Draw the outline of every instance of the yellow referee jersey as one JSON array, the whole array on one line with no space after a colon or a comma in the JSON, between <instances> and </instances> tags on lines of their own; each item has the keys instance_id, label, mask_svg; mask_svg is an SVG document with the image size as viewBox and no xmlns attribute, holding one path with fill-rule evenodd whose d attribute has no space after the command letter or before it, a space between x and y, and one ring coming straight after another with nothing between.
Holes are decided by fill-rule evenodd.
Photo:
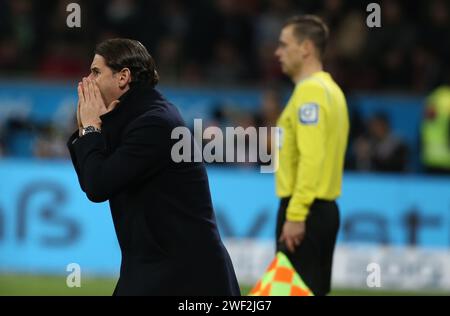
<instances>
[{"instance_id":1,"label":"yellow referee jersey","mask_svg":"<svg viewBox=\"0 0 450 316\"><path fill-rule=\"evenodd\" d=\"M298 83L288 103L282 113L277 123L280 130L278 158L278 168L276 172L276 192L279 197L291 197L287 210L287 220L294 221L305 221L314 198L333 200L340 196L345 154L349 130L349 123L346 99L342 91L329 74L322 71L314 74Z\"/></svg>"}]
</instances>

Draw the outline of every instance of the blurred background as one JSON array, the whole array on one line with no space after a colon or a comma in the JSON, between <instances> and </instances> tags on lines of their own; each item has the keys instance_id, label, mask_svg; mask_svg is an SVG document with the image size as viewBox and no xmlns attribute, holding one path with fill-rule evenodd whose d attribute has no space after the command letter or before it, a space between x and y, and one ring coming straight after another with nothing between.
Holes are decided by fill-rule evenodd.
<instances>
[{"instance_id":1,"label":"blurred background","mask_svg":"<svg viewBox=\"0 0 450 316\"><path fill-rule=\"evenodd\" d=\"M142 41L154 58L161 78L159 88L180 110L187 124L192 127L194 118L203 118L203 128L214 126L273 127L294 86L282 74L274 53L284 20L295 14L310 13L320 15L330 25L331 37L324 65L347 94L351 126L342 197L338 200L341 210L341 225L333 272L334 294L450 294L450 3L444 0L420 1L377 0L381 7L381 28L369 28L366 24L368 1L348 0L164 0L58 1L0 0L0 201L0 295L22 294L111 295L118 274L120 255L107 204L91 204L81 192L65 146L67 138L76 128L76 82L88 73L96 43L108 38L127 37ZM208 164L208 169L213 200L221 233L231 254L244 295L256 281L272 258L277 205L272 175L259 173L259 162ZM82 288L66 287L67 267L70 263L78 263L82 272ZM81 6L81 28L70 28L66 25L67 7L73 1ZM378 263L381 269L381 288L369 288L366 282L369 263ZM235 148L239 153L248 156L245 148Z\"/></svg>"}]
</instances>

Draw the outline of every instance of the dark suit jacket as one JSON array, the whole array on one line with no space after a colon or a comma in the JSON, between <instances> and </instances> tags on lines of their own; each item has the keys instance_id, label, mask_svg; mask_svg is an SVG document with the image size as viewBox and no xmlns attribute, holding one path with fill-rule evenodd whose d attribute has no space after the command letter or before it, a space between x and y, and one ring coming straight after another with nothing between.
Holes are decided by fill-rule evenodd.
<instances>
[{"instance_id":1,"label":"dark suit jacket","mask_svg":"<svg viewBox=\"0 0 450 316\"><path fill-rule=\"evenodd\" d=\"M219 235L212 206L206 170L202 163L187 162L175 163L171 158L171 148L178 140L171 140L171 132L176 127L185 125L177 109L152 87L140 84L133 87L121 97L119 105L112 111L102 116L102 133L90 133L78 139L78 131L69 139L68 146L81 188L92 202L109 201L113 220L122 255L120 275L114 294L119 295L240 295L239 289L232 263Z\"/></svg>"}]
</instances>

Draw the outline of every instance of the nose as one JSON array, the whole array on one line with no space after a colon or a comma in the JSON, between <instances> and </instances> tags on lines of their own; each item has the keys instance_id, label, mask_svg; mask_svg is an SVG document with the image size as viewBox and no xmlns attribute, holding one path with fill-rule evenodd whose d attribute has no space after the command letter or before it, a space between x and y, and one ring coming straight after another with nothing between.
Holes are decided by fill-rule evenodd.
<instances>
[{"instance_id":1,"label":"nose","mask_svg":"<svg viewBox=\"0 0 450 316\"><path fill-rule=\"evenodd\" d=\"M275 56L279 58L280 56L280 51L279 50L281 49L277 48L274 53Z\"/></svg>"}]
</instances>

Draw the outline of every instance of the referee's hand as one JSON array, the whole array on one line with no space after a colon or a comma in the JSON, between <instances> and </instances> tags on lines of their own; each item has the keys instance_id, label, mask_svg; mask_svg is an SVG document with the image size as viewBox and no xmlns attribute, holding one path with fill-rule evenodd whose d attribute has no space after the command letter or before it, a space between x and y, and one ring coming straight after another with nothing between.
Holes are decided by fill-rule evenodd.
<instances>
[{"instance_id":1,"label":"referee's hand","mask_svg":"<svg viewBox=\"0 0 450 316\"><path fill-rule=\"evenodd\" d=\"M285 221L279 241L282 242L284 241L288 250L293 253L298 245L299 246L304 237L306 229L305 222L301 221L297 222Z\"/></svg>"}]
</instances>

